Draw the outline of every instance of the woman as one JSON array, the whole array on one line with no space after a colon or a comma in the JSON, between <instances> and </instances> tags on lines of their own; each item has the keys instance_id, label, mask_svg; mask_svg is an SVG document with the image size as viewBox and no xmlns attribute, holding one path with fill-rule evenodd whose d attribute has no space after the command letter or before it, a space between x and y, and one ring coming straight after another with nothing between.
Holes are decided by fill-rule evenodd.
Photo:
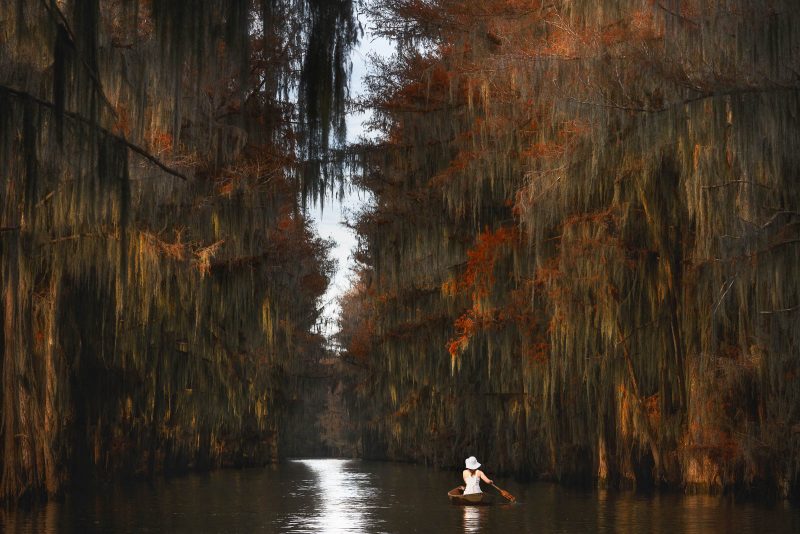
<instances>
[{"instance_id":1,"label":"woman","mask_svg":"<svg viewBox=\"0 0 800 534\"><path fill-rule=\"evenodd\" d=\"M480 486L480 480L482 480L486 483L492 485L493 481L487 478L483 472L478 469L481 465L474 456L472 456L466 459L465 464L466 468L462 474L465 484L463 494L465 495L469 494L482 493Z\"/></svg>"}]
</instances>

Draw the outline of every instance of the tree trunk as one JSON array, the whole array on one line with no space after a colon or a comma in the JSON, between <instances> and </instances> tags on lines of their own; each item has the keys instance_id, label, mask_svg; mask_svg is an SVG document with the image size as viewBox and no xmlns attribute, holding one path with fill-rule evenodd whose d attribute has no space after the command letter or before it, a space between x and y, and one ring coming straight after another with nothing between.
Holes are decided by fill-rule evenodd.
<instances>
[{"instance_id":1,"label":"tree trunk","mask_svg":"<svg viewBox=\"0 0 800 534\"><path fill-rule=\"evenodd\" d=\"M6 237L4 250L5 264L3 287L3 302L4 306L3 321L3 376L2 380L3 432L3 457L2 480L0 484L0 500L14 500L23 493L23 482L18 472L20 452L17 447L18 431L18 418L20 407L18 403L18 342L16 329L17 321L17 292L19 283L18 260L18 250L19 234L16 232Z\"/></svg>"},{"instance_id":2,"label":"tree trunk","mask_svg":"<svg viewBox=\"0 0 800 534\"><path fill-rule=\"evenodd\" d=\"M47 310L47 334L45 339L43 379L44 388L43 409L43 418L44 438L41 443L44 468L45 488L48 495L52 496L57 494L60 488L60 482L54 450L59 434L56 400L58 388L58 376L55 363L58 341L57 317L60 294L60 277L54 272L51 276L49 306Z\"/></svg>"}]
</instances>

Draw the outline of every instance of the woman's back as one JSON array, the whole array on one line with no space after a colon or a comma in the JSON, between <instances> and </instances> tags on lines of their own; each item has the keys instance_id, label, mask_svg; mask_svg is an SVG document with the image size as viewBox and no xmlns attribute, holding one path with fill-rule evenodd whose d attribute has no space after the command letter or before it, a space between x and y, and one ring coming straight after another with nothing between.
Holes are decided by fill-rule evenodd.
<instances>
[{"instance_id":1,"label":"woman's back","mask_svg":"<svg viewBox=\"0 0 800 534\"><path fill-rule=\"evenodd\" d=\"M480 486L481 472L478 470L472 470L466 469L463 473L463 477L466 485L463 494L467 494L482 493Z\"/></svg>"}]
</instances>

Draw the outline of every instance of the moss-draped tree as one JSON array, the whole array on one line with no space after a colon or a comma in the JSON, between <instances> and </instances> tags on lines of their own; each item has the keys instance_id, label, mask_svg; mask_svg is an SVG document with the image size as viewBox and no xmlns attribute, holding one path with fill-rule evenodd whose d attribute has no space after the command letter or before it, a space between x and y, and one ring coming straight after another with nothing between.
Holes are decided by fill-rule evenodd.
<instances>
[{"instance_id":1,"label":"moss-draped tree","mask_svg":"<svg viewBox=\"0 0 800 534\"><path fill-rule=\"evenodd\" d=\"M398 41L398 55L377 64L367 100L384 139L362 149L362 185L374 194L374 204L355 222L361 237L362 284L346 301L342 342L351 357L370 367L352 395L361 410L367 451L447 465L457 464L469 454L491 457L494 470L561 477L596 478L608 483L712 488L768 488L785 495L797 489L800 436L798 432L800 299L798 266L800 51L799 15L792 1L696 0L593 2L382 0L372 4L377 29Z\"/></svg>"},{"instance_id":2,"label":"moss-draped tree","mask_svg":"<svg viewBox=\"0 0 800 534\"><path fill-rule=\"evenodd\" d=\"M292 396L296 368L321 349L322 341L313 329L333 265L327 254L330 245L314 235L300 203L332 186L328 148L341 140L349 51L358 36L351 0L191 0L33 0L0 4L0 281L2 285L2 466L0 500L59 493L65 481L117 474L268 461L276 455L286 396Z\"/></svg>"}]
</instances>

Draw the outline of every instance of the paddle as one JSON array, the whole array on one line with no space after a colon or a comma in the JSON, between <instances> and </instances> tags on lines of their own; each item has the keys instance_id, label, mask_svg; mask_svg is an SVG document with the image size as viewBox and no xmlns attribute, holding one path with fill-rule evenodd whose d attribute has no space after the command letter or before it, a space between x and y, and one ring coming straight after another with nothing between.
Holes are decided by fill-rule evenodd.
<instances>
[{"instance_id":1,"label":"paddle","mask_svg":"<svg viewBox=\"0 0 800 534\"><path fill-rule=\"evenodd\" d=\"M492 482L491 486L495 488L500 494L510 502L516 502L516 498L511 494L507 491L500 488L494 484Z\"/></svg>"}]
</instances>

